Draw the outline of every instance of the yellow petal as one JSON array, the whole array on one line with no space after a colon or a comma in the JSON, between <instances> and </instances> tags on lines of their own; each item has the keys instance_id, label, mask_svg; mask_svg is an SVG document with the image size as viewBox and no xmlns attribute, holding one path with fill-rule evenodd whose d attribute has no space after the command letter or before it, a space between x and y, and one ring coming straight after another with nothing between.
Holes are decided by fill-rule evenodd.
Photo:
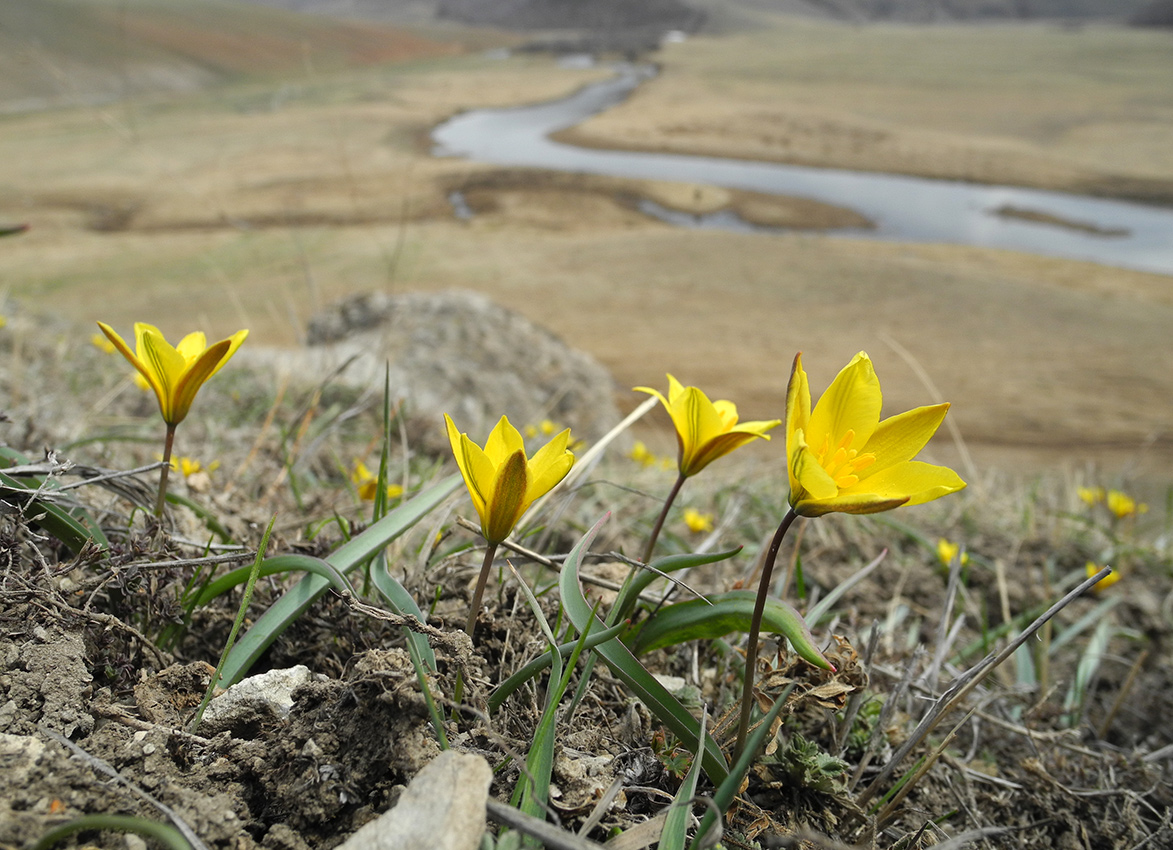
<instances>
[{"instance_id":1,"label":"yellow petal","mask_svg":"<svg viewBox=\"0 0 1173 850\"><path fill-rule=\"evenodd\" d=\"M152 378L146 367L135 353L129 347L119 334L108 325L99 321L97 324L111 344L134 366L147 382L149 387L155 387L151 382Z\"/></svg>"},{"instance_id":2,"label":"yellow petal","mask_svg":"<svg viewBox=\"0 0 1173 850\"><path fill-rule=\"evenodd\" d=\"M702 391L692 386L683 389L674 402L671 414L683 447L680 463L680 470L683 475L690 476L699 471L713 458L706 459L700 458L705 444L723 433L725 428L720 416L712 403Z\"/></svg>"},{"instance_id":3,"label":"yellow petal","mask_svg":"<svg viewBox=\"0 0 1173 850\"><path fill-rule=\"evenodd\" d=\"M185 361L189 363L193 362L201 353L207 349L207 344L206 335L202 332L197 331L187 335L177 344L176 349L179 354L184 357Z\"/></svg>"},{"instance_id":4,"label":"yellow petal","mask_svg":"<svg viewBox=\"0 0 1173 850\"><path fill-rule=\"evenodd\" d=\"M800 431L805 432L808 426L811 403L808 379L801 365L801 352L795 358L787 390L786 415L787 457L789 466L792 462L794 452L798 448L793 436ZM793 479L790 486L794 487Z\"/></svg>"},{"instance_id":5,"label":"yellow petal","mask_svg":"<svg viewBox=\"0 0 1173 850\"><path fill-rule=\"evenodd\" d=\"M760 438L769 439L768 435L751 431L744 431L738 430L718 435L695 449L690 460L687 475L696 474L714 460L731 452L750 441Z\"/></svg>"},{"instance_id":6,"label":"yellow petal","mask_svg":"<svg viewBox=\"0 0 1173 850\"><path fill-rule=\"evenodd\" d=\"M848 430L855 432L854 444L857 448L867 443L878 425L882 406L882 396L879 382L867 353L859 352L835 378L816 404L811 414L806 433L816 446L821 435L829 435L831 444L838 445Z\"/></svg>"},{"instance_id":7,"label":"yellow petal","mask_svg":"<svg viewBox=\"0 0 1173 850\"><path fill-rule=\"evenodd\" d=\"M730 429L737 425L738 421L738 414L736 406L733 402L726 400L717 400L712 402L714 409L722 423L724 428Z\"/></svg>"},{"instance_id":8,"label":"yellow petal","mask_svg":"<svg viewBox=\"0 0 1173 850\"><path fill-rule=\"evenodd\" d=\"M484 451L486 455L495 467L505 462L511 455L520 450L524 453L524 440L519 431L508 421L507 417L502 416L490 434L485 444Z\"/></svg>"},{"instance_id":9,"label":"yellow petal","mask_svg":"<svg viewBox=\"0 0 1173 850\"><path fill-rule=\"evenodd\" d=\"M878 500L905 498L905 504L915 505L924 503L965 488L966 484L951 468L915 461L908 461L890 467L866 478L853 487L841 492L841 496L866 494Z\"/></svg>"},{"instance_id":10,"label":"yellow petal","mask_svg":"<svg viewBox=\"0 0 1173 850\"><path fill-rule=\"evenodd\" d=\"M874 453L876 462L861 473L861 478L869 477L893 465L910 460L918 454L941 425L949 408L948 402L913 409L889 418L881 422L867 443L857 447L862 452Z\"/></svg>"},{"instance_id":11,"label":"yellow petal","mask_svg":"<svg viewBox=\"0 0 1173 850\"><path fill-rule=\"evenodd\" d=\"M136 325L138 353L140 359L147 368L143 373L151 383L158 397L162 418L170 425L177 424L186 414L186 408L179 414L175 400L177 387L186 369L186 363L183 358L154 327L140 323Z\"/></svg>"},{"instance_id":12,"label":"yellow petal","mask_svg":"<svg viewBox=\"0 0 1173 850\"><path fill-rule=\"evenodd\" d=\"M185 418L198 391L223 362L230 345L229 340L222 340L206 350L194 363L183 372L174 388L173 396L171 401L172 409L171 413L172 419L163 418L170 424L177 424Z\"/></svg>"},{"instance_id":13,"label":"yellow petal","mask_svg":"<svg viewBox=\"0 0 1173 850\"><path fill-rule=\"evenodd\" d=\"M249 330L241 329L226 339L229 343L229 347L210 374L208 378L216 374L232 357L249 335Z\"/></svg>"},{"instance_id":14,"label":"yellow petal","mask_svg":"<svg viewBox=\"0 0 1173 850\"><path fill-rule=\"evenodd\" d=\"M796 447L789 466L792 491L790 499L792 505L797 506L797 501L810 499L821 500L829 499L839 494L839 489L825 469L819 464L817 459L806 444L802 430L795 433Z\"/></svg>"},{"instance_id":15,"label":"yellow petal","mask_svg":"<svg viewBox=\"0 0 1173 850\"><path fill-rule=\"evenodd\" d=\"M486 522L487 493L491 490L495 475L495 468L483 451L464 434L459 432L449 416L444 414L450 443L458 466L483 527Z\"/></svg>"},{"instance_id":16,"label":"yellow petal","mask_svg":"<svg viewBox=\"0 0 1173 850\"><path fill-rule=\"evenodd\" d=\"M544 447L542 447L528 463L528 487L526 495L526 508L535 500L548 492L562 480L573 466L576 457L566 449L570 438L570 429L566 429L553 437Z\"/></svg>"},{"instance_id":17,"label":"yellow petal","mask_svg":"<svg viewBox=\"0 0 1173 850\"><path fill-rule=\"evenodd\" d=\"M487 505L487 517L482 517L482 534L489 543L494 544L499 543L508 537L517 521L528 505L525 500L527 491L527 465L524 450L520 449L509 455L497 470Z\"/></svg>"}]
</instances>

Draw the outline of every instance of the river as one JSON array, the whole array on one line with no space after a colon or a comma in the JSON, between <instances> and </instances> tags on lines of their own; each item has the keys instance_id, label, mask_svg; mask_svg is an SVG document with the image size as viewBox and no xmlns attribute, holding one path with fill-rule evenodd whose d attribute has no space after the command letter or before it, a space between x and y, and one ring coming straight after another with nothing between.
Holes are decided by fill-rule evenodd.
<instances>
[{"instance_id":1,"label":"river","mask_svg":"<svg viewBox=\"0 0 1173 850\"><path fill-rule=\"evenodd\" d=\"M694 183L811 199L853 209L874 222L875 228L827 231L827 235L906 242L945 243L1015 250L1173 276L1173 209L1041 190L703 156L590 149L554 142L549 136L622 102L636 87L654 74L647 66L618 65L615 75L559 100L517 108L473 110L455 116L433 130L434 153L503 166L520 166L617 177ZM733 216L698 217L659 213L681 225L753 229ZM999 213L1007 208L1051 221L1035 221ZM1077 223L1082 227L1065 226L1054 221Z\"/></svg>"}]
</instances>

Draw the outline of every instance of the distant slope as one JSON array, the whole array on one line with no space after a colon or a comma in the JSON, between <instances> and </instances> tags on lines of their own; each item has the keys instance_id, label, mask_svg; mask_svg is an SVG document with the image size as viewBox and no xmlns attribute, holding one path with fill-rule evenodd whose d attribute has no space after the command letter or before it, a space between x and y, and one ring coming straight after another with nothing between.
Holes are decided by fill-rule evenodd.
<instances>
[{"instance_id":1,"label":"distant slope","mask_svg":"<svg viewBox=\"0 0 1173 850\"><path fill-rule=\"evenodd\" d=\"M452 44L442 44L397 28L373 23L334 20L229 0L1 0L0 5L0 112L106 100L139 92L157 90L189 90L242 75L279 73L304 67L308 59L319 69L404 61L457 51Z\"/></svg>"}]
</instances>

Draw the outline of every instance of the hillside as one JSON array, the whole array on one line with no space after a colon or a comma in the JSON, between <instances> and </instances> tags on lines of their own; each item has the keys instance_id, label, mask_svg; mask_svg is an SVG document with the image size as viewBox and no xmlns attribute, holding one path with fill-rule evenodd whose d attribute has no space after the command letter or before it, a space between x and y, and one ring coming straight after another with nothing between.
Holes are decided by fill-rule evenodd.
<instances>
[{"instance_id":1,"label":"hillside","mask_svg":"<svg viewBox=\"0 0 1173 850\"><path fill-rule=\"evenodd\" d=\"M7 112L105 101L140 92L193 90L215 81L256 74L278 74L312 65L319 69L395 62L454 52L459 48L381 24L339 21L229 0L126 0L117 4L103 0L30 0L26 2L0 4L0 111Z\"/></svg>"}]
</instances>

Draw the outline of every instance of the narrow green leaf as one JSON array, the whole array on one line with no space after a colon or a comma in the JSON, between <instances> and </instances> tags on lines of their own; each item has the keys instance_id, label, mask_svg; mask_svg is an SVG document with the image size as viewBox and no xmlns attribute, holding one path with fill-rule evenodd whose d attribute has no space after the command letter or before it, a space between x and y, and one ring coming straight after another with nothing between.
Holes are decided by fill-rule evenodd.
<instances>
[{"instance_id":1,"label":"narrow green leaf","mask_svg":"<svg viewBox=\"0 0 1173 850\"><path fill-rule=\"evenodd\" d=\"M660 577L657 573L670 573L683 569L715 563L728 559L739 553L743 547L739 546L733 549L721 552L704 554L686 553L667 556L655 560L650 563L651 570L636 569L632 576L624 583L609 618L612 624L631 617L640 594L653 582Z\"/></svg>"},{"instance_id":2,"label":"narrow green leaf","mask_svg":"<svg viewBox=\"0 0 1173 850\"><path fill-rule=\"evenodd\" d=\"M695 758L674 799L663 828L657 850L684 850L687 837L688 820L691 808L690 802L696 794L696 790L700 774L701 760ZM701 735L698 739L698 750L704 747L703 737L706 733L707 712L701 719L700 729Z\"/></svg>"},{"instance_id":3,"label":"narrow green leaf","mask_svg":"<svg viewBox=\"0 0 1173 850\"><path fill-rule=\"evenodd\" d=\"M46 850L66 838L78 832L90 830L113 830L121 832L131 832L155 839L171 850L192 850L191 845L176 828L166 824L126 815L92 814L84 815L57 826L44 833L31 850Z\"/></svg>"},{"instance_id":4,"label":"narrow green leaf","mask_svg":"<svg viewBox=\"0 0 1173 850\"><path fill-rule=\"evenodd\" d=\"M755 729L750 733L743 751L726 777L719 784L713 799L718 809L723 813L727 812L738 793L743 779L747 774L759 752L763 747L773 724L785 705L793 686L788 686L783 691ZM691 848L707 846L703 843L704 837L714 824L717 817L710 811L704 816L691 844Z\"/></svg>"},{"instance_id":5,"label":"narrow green leaf","mask_svg":"<svg viewBox=\"0 0 1173 850\"><path fill-rule=\"evenodd\" d=\"M633 648L637 655L691 640L719 638L736 631L748 632L757 595L753 591L740 590L710 596L706 600L691 600L664 607L640 629ZM762 631L784 635L798 654L807 661L823 669L833 669L815 645L809 629L800 614L784 600L768 597L763 614Z\"/></svg>"},{"instance_id":6,"label":"narrow green leaf","mask_svg":"<svg viewBox=\"0 0 1173 850\"><path fill-rule=\"evenodd\" d=\"M397 579L391 576L385 556L380 552L370 572L372 581L376 588L382 595L393 612L401 616L410 616L422 622L426 622L426 617L413 598ZM432 673L437 672L437 665L434 653L426 638L422 635L405 629L407 641L414 646L421 659Z\"/></svg>"},{"instance_id":7,"label":"narrow green leaf","mask_svg":"<svg viewBox=\"0 0 1173 850\"><path fill-rule=\"evenodd\" d=\"M401 504L363 532L341 546L325 560L343 574L347 574L382 550L386 545L407 531L433 510L459 486L462 478L455 474L443 479ZM329 581L312 574L303 578L267 610L241 638L231 652L223 670L221 681L226 686L237 682L269 645L329 587Z\"/></svg>"},{"instance_id":8,"label":"narrow green leaf","mask_svg":"<svg viewBox=\"0 0 1173 850\"><path fill-rule=\"evenodd\" d=\"M292 572L305 572L322 577L340 592L354 592L349 583L339 571L325 560L311 556L299 555L282 555L267 559L260 566L259 577ZM194 610L207 604L217 597L246 582L253 570L253 566L246 566L228 572L214 580L204 587L192 603L189 610Z\"/></svg>"},{"instance_id":9,"label":"narrow green leaf","mask_svg":"<svg viewBox=\"0 0 1173 850\"><path fill-rule=\"evenodd\" d=\"M620 641L614 639L598 645L594 651L620 679L676 737L690 746L702 738L698 721L638 661ZM579 569L585 555L603 523L608 517L608 513L586 534L568 555L560 574L560 588L563 605L574 626L581 634L590 627L603 629L602 623L592 623L593 613L582 592L579 581ZM706 735L702 758L705 771L713 783L721 783L728 774L727 762L719 747L710 735Z\"/></svg>"},{"instance_id":10,"label":"narrow green leaf","mask_svg":"<svg viewBox=\"0 0 1173 850\"><path fill-rule=\"evenodd\" d=\"M510 676L495 689L488 699L488 711L490 715L494 714L506 700L511 695L526 682L535 677L552 665L552 652L547 652L530 662ZM598 632L592 631L584 644L584 649L589 650L604 642L621 635L628 626L624 623ZM557 647L560 657L565 658L571 655L578 643L577 641L562 643Z\"/></svg>"},{"instance_id":11,"label":"narrow green leaf","mask_svg":"<svg viewBox=\"0 0 1173 850\"><path fill-rule=\"evenodd\" d=\"M109 542L97 524L84 512L80 512L83 517L90 520L89 525L83 524L70 511L37 496L22 480L0 473L0 484L6 485L0 494L4 496L4 501L19 509L32 523L63 543L75 556L91 540L103 549L109 548ZM40 479L33 478L34 483L41 483Z\"/></svg>"}]
</instances>

